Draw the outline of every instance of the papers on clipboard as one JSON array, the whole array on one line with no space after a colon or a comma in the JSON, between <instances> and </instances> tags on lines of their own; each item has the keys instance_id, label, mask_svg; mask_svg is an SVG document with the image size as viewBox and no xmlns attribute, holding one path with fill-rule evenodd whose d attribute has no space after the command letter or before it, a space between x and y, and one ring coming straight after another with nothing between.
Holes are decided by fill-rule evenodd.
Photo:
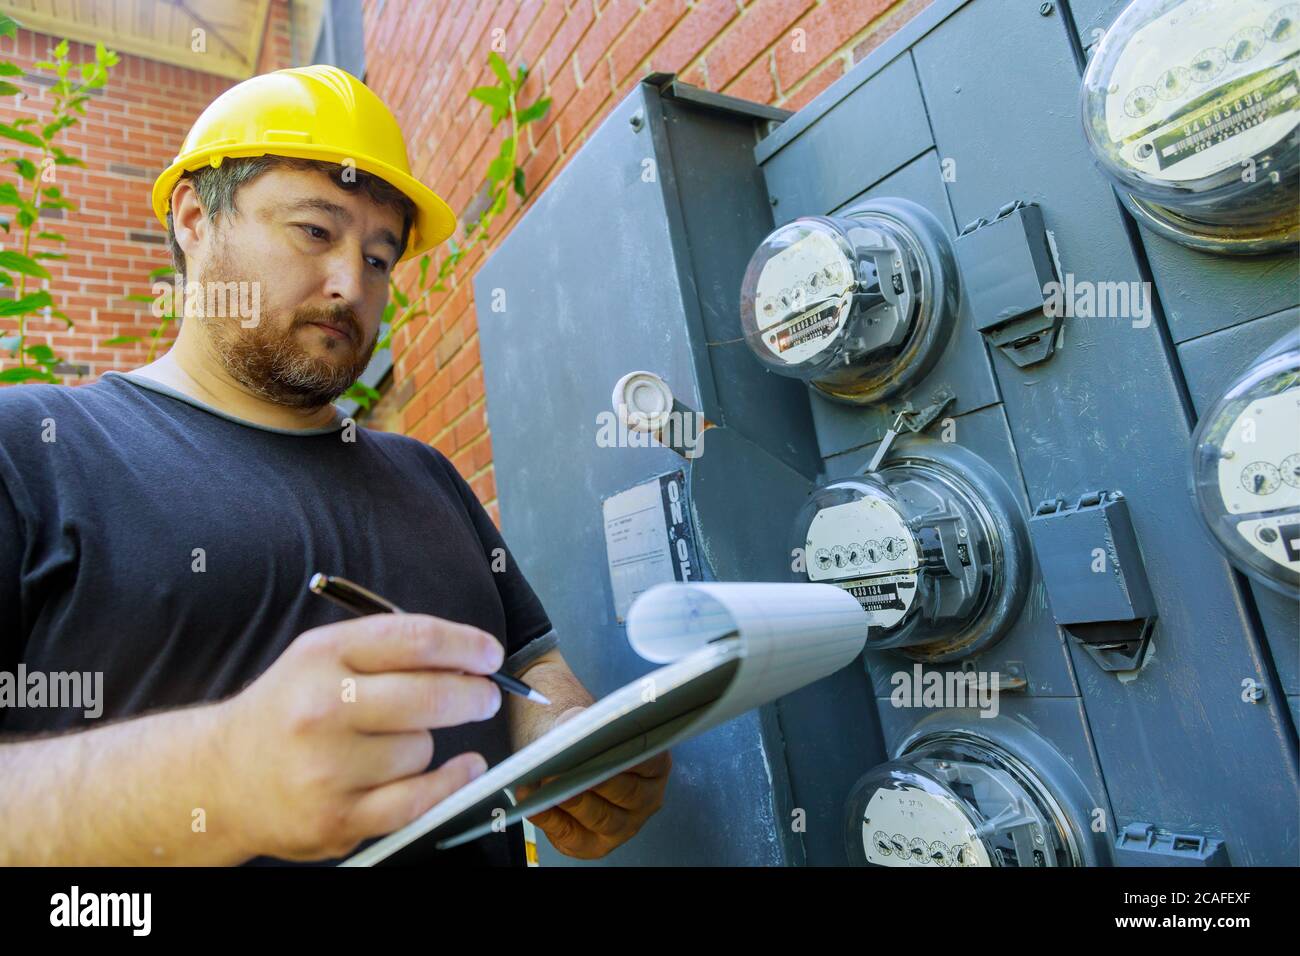
<instances>
[{"instance_id":1,"label":"papers on clipboard","mask_svg":"<svg viewBox=\"0 0 1300 956\"><path fill-rule=\"evenodd\" d=\"M627 621L629 642L642 658L665 665L618 689L523 748L407 825L344 861L343 866L372 866L429 833L441 849L459 845L549 808L689 738L828 675L856 659L865 644L869 621L856 598L829 583L663 583L643 593L632 606ZM505 792L522 785L534 785L554 777L518 805ZM486 809L492 819L480 823Z\"/></svg>"}]
</instances>

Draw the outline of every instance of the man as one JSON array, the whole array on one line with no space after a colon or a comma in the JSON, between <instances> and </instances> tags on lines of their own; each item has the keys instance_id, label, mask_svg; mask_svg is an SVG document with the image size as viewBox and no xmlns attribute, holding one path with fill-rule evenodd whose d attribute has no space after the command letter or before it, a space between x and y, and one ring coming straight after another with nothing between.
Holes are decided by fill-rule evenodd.
<instances>
[{"instance_id":1,"label":"man","mask_svg":"<svg viewBox=\"0 0 1300 956\"><path fill-rule=\"evenodd\" d=\"M406 824L498 761L593 701L565 663L544 610L475 495L443 454L413 439L357 428L331 403L363 372L374 349L393 265L436 245L455 227L445 203L411 176L397 123L379 98L342 70L317 66L257 76L224 93L205 110L153 193L186 289L185 318L171 351L141 369L75 388L40 384L0 390L0 672L103 678L97 706L5 706L0 713L0 863L47 864L235 863L260 860L335 860ZM579 858L598 858L631 837L660 805L670 766L666 753L532 819L560 851ZM352 618L305 587L316 571L344 576L384 596L410 613ZM410 856L434 864L520 864L519 826L456 850ZM485 676L504 666L553 701L547 709L500 692ZM212 310L213 289L251 308Z\"/></svg>"}]
</instances>

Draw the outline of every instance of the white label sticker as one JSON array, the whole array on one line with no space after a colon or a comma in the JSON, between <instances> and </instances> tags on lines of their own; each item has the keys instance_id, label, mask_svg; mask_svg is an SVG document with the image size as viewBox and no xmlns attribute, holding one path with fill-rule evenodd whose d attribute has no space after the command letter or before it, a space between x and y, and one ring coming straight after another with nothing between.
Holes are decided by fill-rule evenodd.
<instances>
[{"instance_id":1,"label":"white label sticker","mask_svg":"<svg viewBox=\"0 0 1300 956\"><path fill-rule=\"evenodd\" d=\"M883 866L906 867L991 866L986 849L973 830L968 819L956 802L947 797L908 787L900 790L878 789L868 803L861 826L864 849L869 862Z\"/></svg>"},{"instance_id":2,"label":"white label sticker","mask_svg":"<svg viewBox=\"0 0 1300 956\"><path fill-rule=\"evenodd\" d=\"M1297 78L1296 57L1300 50L1300 4L1292 0L1188 0L1133 33L1115 62L1105 102L1105 123L1111 139L1126 162L1150 176L1178 182L1204 178L1229 167L1240 166L1286 137L1300 118L1300 82Z\"/></svg>"},{"instance_id":3,"label":"white label sticker","mask_svg":"<svg viewBox=\"0 0 1300 956\"><path fill-rule=\"evenodd\" d=\"M912 534L899 513L882 498L866 497L858 500L822 509L812 519L805 544L808 575L811 581L833 583L855 595L867 613L870 625L887 628L895 625L906 615L916 598L919 561Z\"/></svg>"},{"instance_id":4,"label":"white label sticker","mask_svg":"<svg viewBox=\"0 0 1300 956\"><path fill-rule=\"evenodd\" d=\"M616 620L623 623L633 601L642 593L657 584L675 581L701 580L702 576L685 505L683 472L678 471L658 477L606 499L603 503L606 547Z\"/></svg>"}]
</instances>

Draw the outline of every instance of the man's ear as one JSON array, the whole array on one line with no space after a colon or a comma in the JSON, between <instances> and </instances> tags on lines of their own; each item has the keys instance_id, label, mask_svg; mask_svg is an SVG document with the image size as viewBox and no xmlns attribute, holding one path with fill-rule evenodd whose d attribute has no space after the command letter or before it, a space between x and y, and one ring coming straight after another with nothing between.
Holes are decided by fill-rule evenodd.
<instances>
[{"instance_id":1,"label":"man's ear","mask_svg":"<svg viewBox=\"0 0 1300 956\"><path fill-rule=\"evenodd\" d=\"M214 224L209 220L193 185L188 179L181 179L173 191L171 201L173 231L177 241L185 255L185 261L189 267L202 258L202 249L207 245Z\"/></svg>"}]
</instances>

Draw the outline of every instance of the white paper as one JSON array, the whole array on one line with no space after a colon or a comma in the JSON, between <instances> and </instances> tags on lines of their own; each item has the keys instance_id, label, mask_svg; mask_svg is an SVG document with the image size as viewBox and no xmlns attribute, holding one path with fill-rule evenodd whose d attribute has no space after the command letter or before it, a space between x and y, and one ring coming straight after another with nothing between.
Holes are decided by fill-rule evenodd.
<instances>
[{"instance_id":1,"label":"white paper","mask_svg":"<svg viewBox=\"0 0 1300 956\"><path fill-rule=\"evenodd\" d=\"M857 600L840 588L826 584L693 582L660 584L647 591L633 604L628 617L628 640L642 658L666 665L615 691L528 745L406 826L343 862L344 866L371 866L436 828L444 828L438 845L454 846L547 809L685 740L830 674L855 660L865 644L869 622ZM522 785L536 785L546 778L554 778L516 806L504 792ZM495 820L468 827L455 818L492 808Z\"/></svg>"}]
</instances>

